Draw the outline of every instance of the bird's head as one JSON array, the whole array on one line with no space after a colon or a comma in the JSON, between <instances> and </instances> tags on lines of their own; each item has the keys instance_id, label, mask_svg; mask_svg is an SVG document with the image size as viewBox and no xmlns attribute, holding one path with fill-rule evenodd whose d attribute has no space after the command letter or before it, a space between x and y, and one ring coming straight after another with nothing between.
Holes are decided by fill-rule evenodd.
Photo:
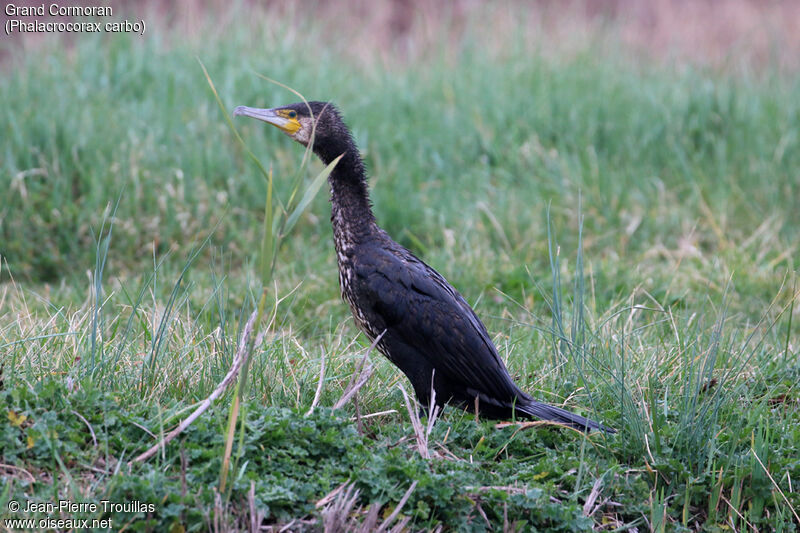
<instances>
[{"instance_id":1,"label":"bird's head","mask_svg":"<svg viewBox=\"0 0 800 533\"><path fill-rule=\"evenodd\" d=\"M233 111L234 116L245 116L266 122L276 127L293 139L306 147L313 141L314 147L325 145L331 141L339 138L344 134L350 135L337 110L330 102L310 101L312 102L301 102L274 108L253 108L245 106L239 106Z\"/></svg>"}]
</instances>

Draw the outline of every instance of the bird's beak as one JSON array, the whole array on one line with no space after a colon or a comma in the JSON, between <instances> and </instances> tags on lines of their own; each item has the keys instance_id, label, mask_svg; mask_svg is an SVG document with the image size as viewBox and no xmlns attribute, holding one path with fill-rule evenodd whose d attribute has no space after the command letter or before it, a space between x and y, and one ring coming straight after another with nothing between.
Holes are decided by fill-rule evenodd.
<instances>
[{"instance_id":1,"label":"bird's beak","mask_svg":"<svg viewBox=\"0 0 800 533\"><path fill-rule=\"evenodd\" d=\"M300 129L301 125L299 121L295 118L289 118L287 115L288 111L281 109L269 109L253 108L245 106L237 106L233 112L233 116L245 116L266 122L278 128L285 133L292 136Z\"/></svg>"}]
</instances>

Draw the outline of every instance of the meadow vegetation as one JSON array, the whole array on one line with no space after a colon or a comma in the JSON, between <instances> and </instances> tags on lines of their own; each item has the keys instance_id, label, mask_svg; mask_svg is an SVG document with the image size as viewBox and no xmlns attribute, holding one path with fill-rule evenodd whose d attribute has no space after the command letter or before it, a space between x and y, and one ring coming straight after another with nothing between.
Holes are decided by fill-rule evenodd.
<instances>
[{"instance_id":1,"label":"meadow vegetation","mask_svg":"<svg viewBox=\"0 0 800 533\"><path fill-rule=\"evenodd\" d=\"M715 68L682 61L641 61L611 37L572 46L567 53L529 43L524 16L488 46L483 10L464 17L457 38L434 39L421 54L407 48L354 53L344 36L298 13L285 12L239 25L204 20L198 34L184 38L156 23L143 38L105 35L47 39L6 56L0 87L0 190L0 354L3 419L0 425L0 517L10 501L152 501L155 512L113 512L114 529L177 531L248 529L260 524L298 529L368 522L371 512L415 530L759 530L794 531L800 526L800 382L797 254L800 241L800 78L789 68ZM266 107L294 102L298 97L257 74L287 83L311 99L331 99L340 107L365 155L377 220L392 236L446 276L478 311L517 382L539 399L565 406L617 428L617 435L586 435L548 425L503 427L448 408L428 436L429 459L421 457L398 384L409 388L402 374L376 352L368 355L376 370L352 402L332 410L369 348L340 299L325 186L278 249L264 318L254 329L265 334L252 350L242 415L226 489L218 490L233 391L145 464L128 462L163 436L216 388L231 365L247 319L258 304L263 290L259 266L268 183L235 139L195 58L202 60L224 104ZM323 169L315 160L301 168L302 148L260 122L235 121L243 140L274 176L274 201L286 203L298 175L306 186Z\"/></svg>"}]
</instances>

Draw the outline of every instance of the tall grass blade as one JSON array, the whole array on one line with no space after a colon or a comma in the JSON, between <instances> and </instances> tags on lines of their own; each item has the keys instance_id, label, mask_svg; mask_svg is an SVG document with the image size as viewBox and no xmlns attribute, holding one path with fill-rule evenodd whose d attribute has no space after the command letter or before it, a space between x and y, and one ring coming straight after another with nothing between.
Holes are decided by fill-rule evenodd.
<instances>
[{"instance_id":1,"label":"tall grass blade","mask_svg":"<svg viewBox=\"0 0 800 533\"><path fill-rule=\"evenodd\" d=\"M203 63L198 59L207 81L229 127L237 140L264 176L267 182L259 269L262 288L261 296L257 305L255 323L260 324L262 319L267 298L269 284L273 276L278 250L282 241L290 232L342 157L341 155L324 168L306 187L297 205L293 207L294 200L301 189L302 181L301 173L308 159L314 136L313 131L301 165L296 174L295 183L286 206L276 218L273 194L273 176L272 167L268 172L256 156L247 146L236 129ZM250 358L244 364L237 383L237 387L229 413L224 452L220 474L220 492L225 491L228 473L242 455L247 410L244 402L247 386ZM231 460L235 435L235 426L239 423L239 449L235 460ZM279 82L260 75L259 76L294 93L307 103L306 99L297 91ZM253 349L253 341L245 339L248 351ZM275 301L277 306L277 287Z\"/></svg>"},{"instance_id":2,"label":"tall grass blade","mask_svg":"<svg viewBox=\"0 0 800 533\"><path fill-rule=\"evenodd\" d=\"M275 262L275 251L276 241L274 233L274 229L273 188L273 174L271 166L267 178L267 188L264 213L263 236L262 235L261 255L260 270L262 287L266 287L271 278Z\"/></svg>"},{"instance_id":3,"label":"tall grass blade","mask_svg":"<svg viewBox=\"0 0 800 533\"><path fill-rule=\"evenodd\" d=\"M552 324L551 333L553 341L553 368L557 375L561 375L562 371L562 356L566 351L566 345L565 341L566 337L563 327L562 314L561 281L560 277L559 252L552 233L550 211L549 203L546 211L547 223L547 231L548 251L552 280L552 300L551 304Z\"/></svg>"},{"instance_id":4,"label":"tall grass blade","mask_svg":"<svg viewBox=\"0 0 800 533\"><path fill-rule=\"evenodd\" d=\"M302 214L316 195L321 187L343 156L345 154L341 154L324 168L314 179L308 186L303 196L293 211L289 216L284 227L284 234L287 234L293 228L301 214Z\"/></svg>"},{"instance_id":5,"label":"tall grass blade","mask_svg":"<svg viewBox=\"0 0 800 533\"><path fill-rule=\"evenodd\" d=\"M146 380L148 387L154 386L158 362L162 347L166 338L166 334L172 319L172 313L180 291L183 286L183 281L190 268L203 250L207 245L220 223L217 223L200 245L191 251L173 287L163 312L155 335L151 343L151 347L149 355L142 367L140 384L144 385Z\"/></svg>"},{"instance_id":6,"label":"tall grass blade","mask_svg":"<svg viewBox=\"0 0 800 533\"><path fill-rule=\"evenodd\" d=\"M109 248L113 230L114 221L124 189L124 186L118 197L110 216L109 226L107 235L103 237L105 230L105 226L108 219L104 218L97 241L96 248L95 270L92 278L94 298L92 310L91 333L90 338L91 348L88 374L94 374L96 368L98 345L98 330L103 330L103 321L102 304L103 292L102 288L103 276L108 257ZM101 342L99 348L101 361L103 358L103 347Z\"/></svg>"}]
</instances>

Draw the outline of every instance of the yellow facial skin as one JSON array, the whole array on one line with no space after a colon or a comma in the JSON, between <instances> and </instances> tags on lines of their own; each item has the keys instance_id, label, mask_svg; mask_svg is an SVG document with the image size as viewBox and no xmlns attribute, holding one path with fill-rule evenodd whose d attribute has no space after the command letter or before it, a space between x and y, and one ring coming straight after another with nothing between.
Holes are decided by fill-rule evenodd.
<instances>
[{"instance_id":1,"label":"yellow facial skin","mask_svg":"<svg viewBox=\"0 0 800 533\"><path fill-rule=\"evenodd\" d=\"M295 110L282 109L278 109L275 113L287 121L281 125L275 125L278 127L285 133L293 137L301 128L301 124L297 118L297 114Z\"/></svg>"}]
</instances>

